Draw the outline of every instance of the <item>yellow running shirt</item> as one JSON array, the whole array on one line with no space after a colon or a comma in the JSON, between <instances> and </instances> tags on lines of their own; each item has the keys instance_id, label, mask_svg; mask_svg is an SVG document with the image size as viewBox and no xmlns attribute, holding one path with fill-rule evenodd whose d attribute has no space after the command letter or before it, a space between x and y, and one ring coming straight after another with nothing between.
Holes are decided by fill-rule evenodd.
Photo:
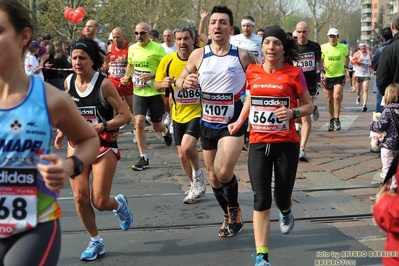
<instances>
[{"instance_id":1,"label":"yellow running shirt","mask_svg":"<svg viewBox=\"0 0 399 266\"><path fill-rule=\"evenodd\" d=\"M164 94L164 92L159 92L154 88L154 84L153 80L146 82L140 80L139 76L144 73L148 73L155 74L158 66L161 60L166 54L164 48L159 44L150 40L147 45L143 47L137 43L129 47L128 54L128 60L129 64L133 65L134 69L132 79L134 91L134 94L138 96L147 97L154 96L160 94Z\"/></svg>"},{"instance_id":2,"label":"yellow running shirt","mask_svg":"<svg viewBox=\"0 0 399 266\"><path fill-rule=\"evenodd\" d=\"M175 90L174 84L172 84L173 92L173 97L172 116L173 120L179 123L187 123L195 118L201 117L200 89L188 89L184 91ZM173 77L176 79L178 78L186 66L187 60L179 58L177 51L175 51L162 59L159 65L156 73L156 77L155 81L159 82L163 81L165 77Z\"/></svg>"}]
</instances>

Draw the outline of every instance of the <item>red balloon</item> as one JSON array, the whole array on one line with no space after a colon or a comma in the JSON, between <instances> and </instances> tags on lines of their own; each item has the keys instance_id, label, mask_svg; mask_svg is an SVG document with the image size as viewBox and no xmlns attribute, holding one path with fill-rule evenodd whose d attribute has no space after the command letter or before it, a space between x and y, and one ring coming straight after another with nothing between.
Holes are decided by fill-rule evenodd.
<instances>
[{"instance_id":1,"label":"red balloon","mask_svg":"<svg viewBox=\"0 0 399 266\"><path fill-rule=\"evenodd\" d=\"M83 18L85 16L85 12L84 8L80 7L79 7L75 9L75 12L79 12L83 14Z\"/></svg>"},{"instance_id":2,"label":"red balloon","mask_svg":"<svg viewBox=\"0 0 399 266\"><path fill-rule=\"evenodd\" d=\"M80 24L78 23L82 22L84 15L82 13L78 12L74 12L72 19L75 24Z\"/></svg>"},{"instance_id":3,"label":"red balloon","mask_svg":"<svg viewBox=\"0 0 399 266\"><path fill-rule=\"evenodd\" d=\"M68 21L72 21L73 20L72 18L75 12L74 11L72 8L68 8L67 9L66 8L64 12L64 16Z\"/></svg>"}]
</instances>

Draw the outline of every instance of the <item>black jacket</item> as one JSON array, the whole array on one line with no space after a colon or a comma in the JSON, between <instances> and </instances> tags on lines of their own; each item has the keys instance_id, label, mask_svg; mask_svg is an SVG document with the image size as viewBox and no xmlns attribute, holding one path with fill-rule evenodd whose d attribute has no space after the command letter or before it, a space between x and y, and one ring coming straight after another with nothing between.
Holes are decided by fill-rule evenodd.
<instances>
[{"instance_id":1,"label":"black jacket","mask_svg":"<svg viewBox=\"0 0 399 266\"><path fill-rule=\"evenodd\" d=\"M392 83L399 83L399 33L396 33L391 41L390 45L381 51L381 54L376 75L377 79L376 82L380 93L384 96L386 87Z\"/></svg>"}]
</instances>

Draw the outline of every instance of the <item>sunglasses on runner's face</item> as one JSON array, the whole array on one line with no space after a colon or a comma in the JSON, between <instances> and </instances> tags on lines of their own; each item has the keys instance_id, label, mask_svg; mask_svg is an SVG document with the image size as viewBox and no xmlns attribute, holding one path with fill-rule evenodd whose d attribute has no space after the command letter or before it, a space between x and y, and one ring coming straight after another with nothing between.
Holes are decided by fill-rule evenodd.
<instances>
[{"instance_id":1,"label":"sunglasses on runner's face","mask_svg":"<svg viewBox=\"0 0 399 266\"><path fill-rule=\"evenodd\" d=\"M148 32L146 31L144 31L138 32L136 30L135 35L144 35Z\"/></svg>"}]
</instances>

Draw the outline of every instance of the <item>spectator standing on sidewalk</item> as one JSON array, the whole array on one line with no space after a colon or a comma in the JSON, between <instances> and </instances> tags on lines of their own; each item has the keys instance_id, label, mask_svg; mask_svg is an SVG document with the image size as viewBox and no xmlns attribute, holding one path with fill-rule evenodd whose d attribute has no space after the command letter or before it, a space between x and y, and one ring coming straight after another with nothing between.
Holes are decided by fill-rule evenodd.
<instances>
[{"instance_id":1,"label":"spectator standing on sidewalk","mask_svg":"<svg viewBox=\"0 0 399 266\"><path fill-rule=\"evenodd\" d=\"M328 129L328 131L337 131L341 130L341 123L339 119L341 106L343 97L343 87L347 77L349 77L348 67L349 61L348 53L349 55L348 47L344 44L338 42L339 36L339 31L335 28L330 28L327 34L329 41L321 46L322 58L324 69L320 71L321 78L324 89L325 88L327 99L327 105L330 118Z\"/></svg>"},{"instance_id":2,"label":"spectator standing on sidewalk","mask_svg":"<svg viewBox=\"0 0 399 266\"><path fill-rule=\"evenodd\" d=\"M397 193L391 191L388 187L390 184L389 177L388 175L387 181L383 184L378 193L376 197L376 202L372 209L373 217L379 227L383 229L387 233L384 247L384 251L394 251L397 255L399 243L399 198ZM395 255L396 256L383 256L382 261L383 265L399 265L399 256ZM395 173L398 177L399 173L399 169L398 164L399 158L399 152L395 157L392 164L391 169L389 169L390 174Z\"/></svg>"},{"instance_id":3,"label":"spectator standing on sidewalk","mask_svg":"<svg viewBox=\"0 0 399 266\"><path fill-rule=\"evenodd\" d=\"M382 167L381 178L385 179L387 173L392 161L395 156L399 151L399 84L394 83L389 85L386 89L385 94L385 107L378 121L372 121L370 124L370 130L376 132L380 133L385 131L386 135L383 141L379 143L381 154ZM391 190L397 190L397 182L396 177L394 174L390 187Z\"/></svg>"},{"instance_id":4,"label":"spectator standing on sidewalk","mask_svg":"<svg viewBox=\"0 0 399 266\"><path fill-rule=\"evenodd\" d=\"M378 47L375 52L372 59L372 66L375 72L377 71L381 54L382 50L386 48L391 42L393 36L392 35L392 31L390 27L385 27L382 31L383 44ZM375 99L375 112L382 112L382 105L381 107L382 96L377 86L377 74L374 79L373 93L375 93L376 94Z\"/></svg>"},{"instance_id":5,"label":"spectator standing on sidewalk","mask_svg":"<svg viewBox=\"0 0 399 266\"><path fill-rule=\"evenodd\" d=\"M392 83L399 83L399 21L399 11L392 16L391 21L391 28L393 37L390 44L386 48L382 50L380 58L376 75L377 79L377 85L378 89L382 96L385 96L385 91L388 85Z\"/></svg>"}]
</instances>

